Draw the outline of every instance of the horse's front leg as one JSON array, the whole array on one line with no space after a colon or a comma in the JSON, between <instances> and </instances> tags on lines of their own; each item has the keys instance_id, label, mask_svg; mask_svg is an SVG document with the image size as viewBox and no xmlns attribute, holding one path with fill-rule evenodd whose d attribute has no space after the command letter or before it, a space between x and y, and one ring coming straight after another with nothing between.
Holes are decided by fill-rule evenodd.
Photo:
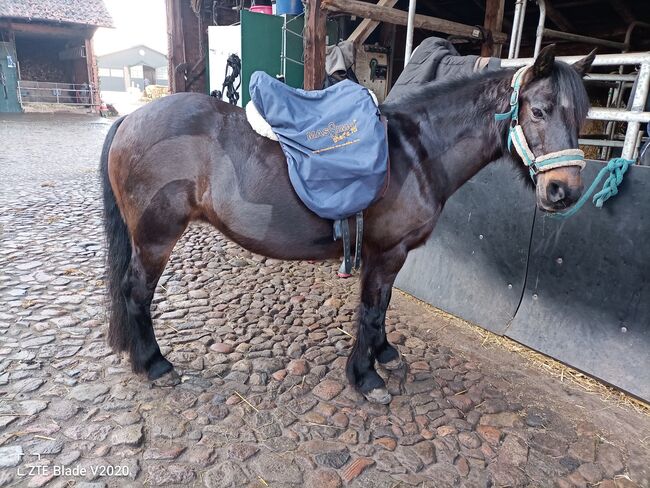
<instances>
[{"instance_id":1,"label":"horse's front leg","mask_svg":"<svg viewBox=\"0 0 650 488\"><path fill-rule=\"evenodd\" d=\"M398 351L387 342L385 330L385 321L386 311L390 301L393 283L404 262L407 253L404 247L401 245L386 252L375 254L368 252L364 255L364 260L361 279L361 301L359 309L356 340L347 362L346 370L348 379L369 401L385 404L390 403L391 397L382 378L377 373L374 367L376 360L393 368L398 366L400 359Z\"/></svg>"}]
</instances>

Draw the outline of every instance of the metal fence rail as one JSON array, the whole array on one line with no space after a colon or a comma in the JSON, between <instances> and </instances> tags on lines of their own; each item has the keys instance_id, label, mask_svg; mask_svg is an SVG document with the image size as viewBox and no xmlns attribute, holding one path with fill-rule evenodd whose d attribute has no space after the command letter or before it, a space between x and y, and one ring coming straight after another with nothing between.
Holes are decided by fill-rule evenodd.
<instances>
[{"instance_id":1,"label":"metal fence rail","mask_svg":"<svg viewBox=\"0 0 650 488\"><path fill-rule=\"evenodd\" d=\"M21 106L38 103L46 103L76 106L91 106L96 105L94 94L95 90L93 86L85 83L80 84L19 80L18 83L18 93Z\"/></svg>"}]
</instances>

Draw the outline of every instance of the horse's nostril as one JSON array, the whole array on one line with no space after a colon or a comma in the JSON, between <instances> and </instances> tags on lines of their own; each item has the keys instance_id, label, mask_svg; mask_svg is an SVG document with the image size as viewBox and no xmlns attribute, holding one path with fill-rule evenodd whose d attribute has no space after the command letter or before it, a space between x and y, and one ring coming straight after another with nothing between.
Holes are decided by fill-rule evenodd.
<instances>
[{"instance_id":1,"label":"horse's nostril","mask_svg":"<svg viewBox=\"0 0 650 488\"><path fill-rule=\"evenodd\" d=\"M554 203L561 201L565 198L567 193L565 189L565 184L558 182L551 182L548 186L547 190L547 194L548 200Z\"/></svg>"}]
</instances>

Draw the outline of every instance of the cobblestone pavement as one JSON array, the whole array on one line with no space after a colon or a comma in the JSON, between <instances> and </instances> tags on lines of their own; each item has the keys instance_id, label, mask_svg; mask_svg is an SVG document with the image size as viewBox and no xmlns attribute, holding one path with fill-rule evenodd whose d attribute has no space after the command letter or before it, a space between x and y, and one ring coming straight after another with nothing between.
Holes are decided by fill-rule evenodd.
<instances>
[{"instance_id":1,"label":"cobblestone pavement","mask_svg":"<svg viewBox=\"0 0 650 488\"><path fill-rule=\"evenodd\" d=\"M649 418L543 374L513 353L499 347L485 347L471 329L397 292L388 314L390 339L408 359L410 370L389 374L387 384L395 399L387 406L369 404L347 386L342 368L350 348L357 282L333 277L338 263L279 262L253 255L228 242L208 226L192 226L178 245L155 297L154 320L163 352L176 366L183 382L174 387L158 387L137 376L105 346L99 190L95 172L101 143L108 127L102 120L87 117L35 116L0 120L0 486L97 487L105 486L310 487L546 487L650 487Z\"/></svg>"}]
</instances>

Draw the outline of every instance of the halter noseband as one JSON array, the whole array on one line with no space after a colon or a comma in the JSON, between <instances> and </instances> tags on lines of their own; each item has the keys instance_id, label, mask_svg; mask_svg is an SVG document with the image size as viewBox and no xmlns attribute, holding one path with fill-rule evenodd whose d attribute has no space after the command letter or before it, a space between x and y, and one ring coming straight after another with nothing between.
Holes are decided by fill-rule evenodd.
<instances>
[{"instance_id":1,"label":"halter noseband","mask_svg":"<svg viewBox=\"0 0 650 488\"><path fill-rule=\"evenodd\" d=\"M523 77L526 72L530 67L525 65L515 73L512 79L511 86L513 89L510 100L510 111L503 113L495 114L495 120L500 121L510 119L510 125L508 137L508 149L510 152L513 145L524 163L529 169L531 177L535 183L536 174L560 167L577 166L582 169L585 165L583 151L579 149L567 149L553 152L536 157L528 145L518 118L519 112L519 94Z\"/></svg>"}]
</instances>

